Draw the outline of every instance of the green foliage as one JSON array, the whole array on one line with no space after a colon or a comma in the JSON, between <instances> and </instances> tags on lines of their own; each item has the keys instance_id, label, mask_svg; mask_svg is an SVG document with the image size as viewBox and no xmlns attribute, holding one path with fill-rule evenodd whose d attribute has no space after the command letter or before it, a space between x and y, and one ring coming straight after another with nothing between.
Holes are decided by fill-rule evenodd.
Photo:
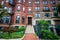
<instances>
[{"instance_id":1,"label":"green foliage","mask_svg":"<svg viewBox=\"0 0 60 40\"><path fill-rule=\"evenodd\" d=\"M21 31L23 31L27 28L23 26L19 27L21 28L15 29L20 32Z\"/></svg>"},{"instance_id":2,"label":"green foliage","mask_svg":"<svg viewBox=\"0 0 60 40\"><path fill-rule=\"evenodd\" d=\"M40 20L37 25L38 27L38 31L36 32L37 36L39 33L42 33L43 38L45 39L49 39L53 40L54 39L58 39L57 35L53 34L50 30L49 32L49 25L50 23L46 20Z\"/></svg>"},{"instance_id":3,"label":"green foliage","mask_svg":"<svg viewBox=\"0 0 60 40\"><path fill-rule=\"evenodd\" d=\"M41 20L40 19L39 24L44 25L49 25L49 22L46 20Z\"/></svg>"},{"instance_id":4,"label":"green foliage","mask_svg":"<svg viewBox=\"0 0 60 40\"><path fill-rule=\"evenodd\" d=\"M0 22L3 16L7 16L7 9L4 9L2 5L0 3Z\"/></svg>"},{"instance_id":5,"label":"green foliage","mask_svg":"<svg viewBox=\"0 0 60 40\"><path fill-rule=\"evenodd\" d=\"M0 31L0 38L3 38L7 39L11 38L9 39L16 38L22 38L24 36L25 28L27 27L20 27L22 28L18 29L18 31L9 33L10 32L6 32Z\"/></svg>"},{"instance_id":6,"label":"green foliage","mask_svg":"<svg viewBox=\"0 0 60 40\"><path fill-rule=\"evenodd\" d=\"M49 39L53 40L54 39L58 39L58 36L47 30L41 30L41 31L43 34L43 38L45 39Z\"/></svg>"},{"instance_id":7,"label":"green foliage","mask_svg":"<svg viewBox=\"0 0 60 40\"><path fill-rule=\"evenodd\" d=\"M0 8L2 8L2 5L0 3Z\"/></svg>"},{"instance_id":8,"label":"green foliage","mask_svg":"<svg viewBox=\"0 0 60 40\"><path fill-rule=\"evenodd\" d=\"M60 4L58 4L56 9L58 13L59 11L60 13Z\"/></svg>"},{"instance_id":9,"label":"green foliage","mask_svg":"<svg viewBox=\"0 0 60 40\"><path fill-rule=\"evenodd\" d=\"M22 32L13 32L11 35L12 38L19 38L23 37L24 33L24 31L20 31Z\"/></svg>"},{"instance_id":10,"label":"green foliage","mask_svg":"<svg viewBox=\"0 0 60 40\"><path fill-rule=\"evenodd\" d=\"M42 29L47 29L48 28L50 23L46 20L40 20L38 23L39 28Z\"/></svg>"}]
</instances>

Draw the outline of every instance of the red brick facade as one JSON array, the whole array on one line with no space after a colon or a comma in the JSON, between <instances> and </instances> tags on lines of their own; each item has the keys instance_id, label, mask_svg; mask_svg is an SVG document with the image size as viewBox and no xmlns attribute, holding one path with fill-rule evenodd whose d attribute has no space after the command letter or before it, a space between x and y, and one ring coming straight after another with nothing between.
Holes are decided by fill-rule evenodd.
<instances>
[{"instance_id":1,"label":"red brick facade","mask_svg":"<svg viewBox=\"0 0 60 40\"><path fill-rule=\"evenodd\" d=\"M58 2L58 0L54 0L55 2L55 4L51 4L50 1L51 0L46 0L47 2L47 4L45 4L47 5L43 4L43 0L37 0L41 3L36 5L35 2L35 0L26 0L25 1L24 3L23 0L20 1L22 2L18 3L18 0L13 0L15 1L15 5L13 6L8 3L10 2L6 3L5 1L6 0L4 0L4 4L2 5L8 6L12 8L13 8L13 12L14 16L13 14L12 19L11 25L26 25L28 22L28 17L32 17L32 19L38 19L36 18L35 18L36 10L35 12L35 7L38 6L40 7L39 14L40 12L41 16L39 19L51 19L53 11L51 8L53 7L51 6L57 6ZM43 7L45 6L49 6L48 7L50 10L50 12L45 12L47 13L51 14L50 15L50 17L49 18L45 18L44 15L45 11L44 13L43 11ZM20 19L19 24L16 24L16 16L19 15L20 17ZM21 8L19 12L18 13L17 8L18 4ZM28 11L28 8L31 8L31 13L29 15ZM24 16L24 24L22 24L22 16ZM31 5L29 7L28 2L29 1L31 2ZM23 11L23 7L25 7L25 11L23 13L22 9ZM0 0L1 3L3 1L1 0ZM34 21L35 20L33 20L33 21Z\"/></svg>"}]
</instances>

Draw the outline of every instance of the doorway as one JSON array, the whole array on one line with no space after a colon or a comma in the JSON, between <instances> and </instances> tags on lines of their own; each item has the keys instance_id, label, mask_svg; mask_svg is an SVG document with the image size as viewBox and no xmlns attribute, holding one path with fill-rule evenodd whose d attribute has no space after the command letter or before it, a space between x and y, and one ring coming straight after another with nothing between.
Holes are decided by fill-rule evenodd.
<instances>
[{"instance_id":1,"label":"doorway","mask_svg":"<svg viewBox=\"0 0 60 40\"><path fill-rule=\"evenodd\" d=\"M28 17L28 25L32 25L32 17Z\"/></svg>"}]
</instances>

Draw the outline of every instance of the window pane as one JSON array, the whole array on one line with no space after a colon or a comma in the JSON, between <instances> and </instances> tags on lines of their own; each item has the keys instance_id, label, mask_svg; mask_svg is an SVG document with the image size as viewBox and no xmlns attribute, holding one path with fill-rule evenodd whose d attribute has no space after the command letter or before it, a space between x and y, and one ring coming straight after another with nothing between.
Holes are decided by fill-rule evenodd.
<instances>
[{"instance_id":1,"label":"window pane","mask_svg":"<svg viewBox=\"0 0 60 40\"><path fill-rule=\"evenodd\" d=\"M56 9L55 5L54 7L53 5L52 10L55 11Z\"/></svg>"},{"instance_id":2,"label":"window pane","mask_svg":"<svg viewBox=\"0 0 60 40\"><path fill-rule=\"evenodd\" d=\"M50 0L51 5L52 4L55 4L55 1L54 0Z\"/></svg>"},{"instance_id":3,"label":"window pane","mask_svg":"<svg viewBox=\"0 0 60 40\"><path fill-rule=\"evenodd\" d=\"M6 5L4 8L5 9L7 9Z\"/></svg>"},{"instance_id":4,"label":"window pane","mask_svg":"<svg viewBox=\"0 0 60 40\"><path fill-rule=\"evenodd\" d=\"M13 4L13 0L9 0L10 3Z\"/></svg>"},{"instance_id":5,"label":"window pane","mask_svg":"<svg viewBox=\"0 0 60 40\"><path fill-rule=\"evenodd\" d=\"M2 1L1 3L3 6L4 2L4 1Z\"/></svg>"},{"instance_id":6,"label":"window pane","mask_svg":"<svg viewBox=\"0 0 60 40\"><path fill-rule=\"evenodd\" d=\"M35 4L40 4L40 2L39 1L35 1Z\"/></svg>"},{"instance_id":7,"label":"window pane","mask_svg":"<svg viewBox=\"0 0 60 40\"><path fill-rule=\"evenodd\" d=\"M48 10L48 7L44 7L44 10Z\"/></svg>"},{"instance_id":8,"label":"window pane","mask_svg":"<svg viewBox=\"0 0 60 40\"><path fill-rule=\"evenodd\" d=\"M43 1L43 4L47 4L47 1Z\"/></svg>"},{"instance_id":9,"label":"window pane","mask_svg":"<svg viewBox=\"0 0 60 40\"><path fill-rule=\"evenodd\" d=\"M54 15L54 17L58 17L58 13L53 13Z\"/></svg>"},{"instance_id":10,"label":"window pane","mask_svg":"<svg viewBox=\"0 0 60 40\"><path fill-rule=\"evenodd\" d=\"M6 23L10 23L10 17L7 17L6 19Z\"/></svg>"},{"instance_id":11,"label":"window pane","mask_svg":"<svg viewBox=\"0 0 60 40\"><path fill-rule=\"evenodd\" d=\"M9 2L9 0L6 0L6 2Z\"/></svg>"},{"instance_id":12,"label":"window pane","mask_svg":"<svg viewBox=\"0 0 60 40\"><path fill-rule=\"evenodd\" d=\"M5 23L6 21L6 17L2 17L2 23Z\"/></svg>"},{"instance_id":13,"label":"window pane","mask_svg":"<svg viewBox=\"0 0 60 40\"><path fill-rule=\"evenodd\" d=\"M12 10L9 6L8 8L8 13L11 13L12 11Z\"/></svg>"},{"instance_id":14,"label":"window pane","mask_svg":"<svg viewBox=\"0 0 60 40\"><path fill-rule=\"evenodd\" d=\"M58 0L58 3L60 3L60 0Z\"/></svg>"},{"instance_id":15,"label":"window pane","mask_svg":"<svg viewBox=\"0 0 60 40\"><path fill-rule=\"evenodd\" d=\"M28 8L28 13L31 13L31 8Z\"/></svg>"},{"instance_id":16,"label":"window pane","mask_svg":"<svg viewBox=\"0 0 60 40\"><path fill-rule=\"evenodd\" d=\"M49 13L44 13L46 14L43 16L48 17L51 15Z\"/></svg>"},{"instance_id":17,"label":"window pane","mask_svg":"<svg viewBox=\"0 0 60 40\"><path fill-rule=\"evenodd\" d=\"M20 6L18 6L17 11L20 11Z\"/></svg>"},{"instance_id":18,"label":"window pane","mask_svg":"<svg viewBox=\"0 0 60 40\"><path fill-rule=\"evenodd\" d=\"M16 17L16 23L19 23L20 19L20 16L18 14Z\"/></svg>"},{"instance_id":19,"label":"window pane","mask_svg":"<svg viewBox=\"0 0 60 40\"><path fill-rule=\"evenodd\" d=\"M40 13L36 13L36 18L40 18Z\"/></svg>"},{"instance_id":20,"label":"window pane","mask_svg":"<svg viewBox=\"0 0 60 40\"><path fill-rule=\"evenodd\" d=\"M6 23L9 24L11 19L10 16L3 16L2 21L2 23Z\"/></svg>"},{"instance_id":21,"label":"window pane","mask_svg":"<svg viewBox=\"0 0 60 40\"><path fill-rule=\"evenodd\" d=\"M18 0L19 4L21 1L22 0Z\"/></svg>"},{"instance_id":22,"label":"window pane","mask_svg":"<svg viewBox=\"0 0 60 40\"><path fill-rule=\"evenodd\" d=\"M38 11L40 10L40 7L35 7L35 10Z\"/></svg>"},{"instance_id":23,"label":"window pane","mask_svg":"<svg viewBox=\"0 0 60 40\"><path fill-rule=\"evenodd\" d=\"M24 24L24 16L22 16L22 24Z\"/></svg>"},{"instance_id":24,"label":"window pane","mask_svg":"<svg viewBox=\"0 0 60 40\"><path fill-rule=\"evenodd\" d=\"M31 2L29 0L28 5L29 6L31 6Z\"/></svg>"},{"instance_id":25,"label":"window pane","mask_svg":"<svg viewBox=\"0 0 60 40\"><path fill-rule=\"evenodd\" d=\"M23 7L23 13L25 11L25 7Z\"/></svg>"}]
</instances>

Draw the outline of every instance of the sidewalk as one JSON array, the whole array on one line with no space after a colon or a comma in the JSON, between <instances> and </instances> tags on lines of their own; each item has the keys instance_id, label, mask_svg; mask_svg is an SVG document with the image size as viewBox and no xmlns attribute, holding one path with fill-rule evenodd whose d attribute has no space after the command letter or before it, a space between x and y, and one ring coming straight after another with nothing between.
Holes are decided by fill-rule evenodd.
<instances>
[{"instance_id":1,"label":"sidewalk","mask_svg":"<svg viewBox=\"0 0 60 40\"><path fill-rule=\"evenodd\" d=\"M33 26L29 25L28 25L25 32L25 38L24 36L23 40L37 40L37 36L35 34Z\"/></svg>"}]
</instances>

